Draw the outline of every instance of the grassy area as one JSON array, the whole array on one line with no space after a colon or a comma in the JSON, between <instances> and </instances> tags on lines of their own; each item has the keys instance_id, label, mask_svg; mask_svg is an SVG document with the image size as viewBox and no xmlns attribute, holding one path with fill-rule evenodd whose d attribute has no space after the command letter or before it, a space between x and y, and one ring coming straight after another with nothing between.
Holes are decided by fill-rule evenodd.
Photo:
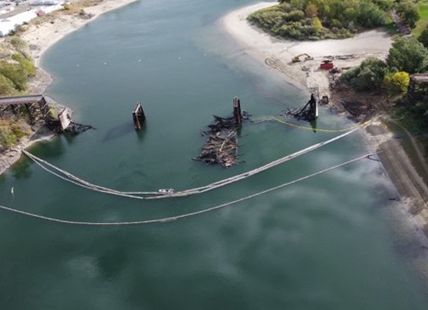
<instances>
[{"instance_id":1,"label":"grassy area","mask_svg":"<svg viewBox=\"0 0 428 310\"><path fill-rule=\"evenodd\" d=\"M427 28L428 24L428 0L420 0L419 4L419 8L421 17L420 20L416 23L416 27L414 28L412 32L416 37L419 36L422 31Z\"/></svg>"}]
</instances>

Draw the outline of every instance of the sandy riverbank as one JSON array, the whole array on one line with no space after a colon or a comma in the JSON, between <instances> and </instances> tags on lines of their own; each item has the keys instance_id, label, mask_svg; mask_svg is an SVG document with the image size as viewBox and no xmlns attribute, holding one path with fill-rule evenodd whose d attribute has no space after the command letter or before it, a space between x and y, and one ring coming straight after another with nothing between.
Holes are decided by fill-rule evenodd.
<instances>
[{"instance_id":1,"label":"sandy riverbank","mask_svg":"<svg viewBox=\"0 0 428 310\"><path fill-rule=\"evenodd\" d=\"M340 94L336 93L332 100L329 86L330 82L326 71L319 69L320 62L327 56L333 56L335 66L339 68L345 68L359 65L365 59L370 56L375 56L383 60L388 54L393 40L384 31L374 30L359 34L352 38L339 40L308 41L304 42L283 40L272 37L249 23L246 19L248 15L257 10L276 4L278 2L261 2L228 13L221 21L224 28L254 59L270 67L276 73L281 74L285 81L292 82L298 87L305 88L312 92L318 90L320 96L326 95L330 97L330 104L339 106ZM400 222L400 231L397 235L399 246L405 250L413 253L412 261L426 282L428 278L428 248L427 244L428 230L428 187L414 164L417 159L417 166L422 167L428 175L428 166L414 139L408 131L403 128L400 129L400 140L395 139L396 134L388 126L395 122L384 113L380 113L373 118L371 124L364 129L367 139L373 150L377 151L385 172L396 188L398 193L397 202L388 210L390 218L394 218L393 222ZM303 53L309 54L314 59L295 63L291 62L292 58ZM352 58L342 59L338 56L352 55ZM418 156L408 157L411 152L417 152ZM412 145L411 150L408 145Z\"/></svg>"},{"instance_id":2,"label":"sandy riverbank","mask_svg":"<svg viewBox=\"0 0 428 310\"><path fill-rule=\"evenodd\" d=\"M329 83L326 72L319 69L320 62L328 56L347 56L352 55L352 57L344 60L334 58L334 65L339 68L356 66L369 56L375 56L384 59L387 55L393 41L386 33L376 30L361 33L352 38L337 40L307 41L290 41L274 38L247 22L248 15L255 11L277 4L277 2L260 2L228 13L221 21L224 28L236 41L244 47L249 54L259 61L284 74L288 80L294 82L295 85L306 88L319 88L319 95L329 95ZM300 57L303 61L299 63L291 63L292 58L303 53L309 54L314 60L304 60L304 56Z\"/></svg>"},{"instance_id":3,"label":"sandy riverbank","mask_svg":"<svg viewBox=\"0 0 428 310\"><path fill-rule=\"evenodd\" d=\"M40 60L44 52L57 42L67 35L95 19L102 14L140 0L105 0L94 6L85 8L85 12L94 16L88 20L75 15L62 14L53 24L48 22L38 25L30 25L28 29L22 34L22 39L26 41L30 47L30 54L38 68L37 76L29 83L33 93L43 93L52 80L51 76L40 67ZM54 135L42 128L29 137L22 139L18 145L4 153L0 155L0 175L4 173L9 167L19 160L23 149L27 148L37 142L48 140Z\"/></svg>"}]
</instances>

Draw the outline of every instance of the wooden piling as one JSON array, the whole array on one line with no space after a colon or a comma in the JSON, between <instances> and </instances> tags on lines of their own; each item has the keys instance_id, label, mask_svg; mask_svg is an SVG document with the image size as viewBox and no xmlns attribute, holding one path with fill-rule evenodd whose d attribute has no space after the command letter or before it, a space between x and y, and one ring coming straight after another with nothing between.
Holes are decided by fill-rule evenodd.
<instances>
[{"instance_id":1,"label":"wooden piling","mask_svg":"<svg viewBox=\"0 0 428 310\"><path fill-rule=\"evenodd\" d=\"M311 121L315 120L318 116L318 105L317 100L316 100L314 95L312 93L311 95L310 104L309 109L310 107L309 116L309 121Z\"/></svg>"},{"instance_id":2,"label":"wooden piling","mask_svg":"<svg viewBox=\"0 0 428 310\"><path fill-rule=\"evenodd\" d=\"M136 130L140 130L142 128L142 124L143 124L146 118L144 111L142 107L141 102L138 102L133 112L132 113L133 117L134 127Z\"/></svg>"},{"instance_id":3,"label":"wooden piling","mask_svg":"<svg viewBox=\"0 0 428 310\"><path fill-rule=\"evenodd\" d=\"M295 118L299 120L302 119L308 121L313 121L317 119L318 115L318 102L314 94L311 94L311 98L303 108L288 112L287 115L291 115L295 117Z\"/></svg>"},{"instance_id":4,"label":"wooden piling","mask_svg":"<svg viewBox=\"0 0 428 310\"><path fill-rule=\"evenodd\" d=\"M242 121L242 115L240 103L240 99L238 97L234 97L233 100L233 108L234 108L233 112L235 123L238 125L240 125Z\"/></svg>"}]
</instances>

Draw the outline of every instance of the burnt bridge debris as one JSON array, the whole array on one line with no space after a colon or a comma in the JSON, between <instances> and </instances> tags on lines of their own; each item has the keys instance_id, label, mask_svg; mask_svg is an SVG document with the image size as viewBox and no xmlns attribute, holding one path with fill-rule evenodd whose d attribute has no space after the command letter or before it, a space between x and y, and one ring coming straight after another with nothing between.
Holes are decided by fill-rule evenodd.
<instances>
[{"instance_id":1,"label":"burnt bridge debris","mask_svg":"<svg viewBox=\"0 0 428 310\"><path fill-rule=\"evenodd\" d=\"M201 161L208 164L218 164L224 167L229 167L235 164L239 163L238 156L238 140L239 130L242 125L243 121L248 120L249 116L245 111L241 111L240 99L237 97L233 97L233 116L227 117L214 116L214 122L208 126L209 130L203 131L202 135L208 137L203 147L200 155L193 160Z\"/></svg>"},{"instance_id":2,"label":"burnt bridge debris","mask_svg":"<svg viewBox=\"0 0 428 310\"><path fill-rule=\"evenodd\" d=\"M316 120L318 116L318 102L314 95L315 94L311 94L310 100L308 101L304 107L293 110L288 110L285 115L290 115L294 117L299 120L303 120L311 122L312 121ZM323 100L325 100L324 97Z\"/></svg>"},{"instance_id":3,"label":"burnt bridge debris","mask_svg":"<svg viewBox=\"0 0 428 310\"><path fill-rule=\"evenodd\" d=\"M89 129L94 129L94 126L78 124L72 121L71 115L71 111L67 108L62 109L57 116L54 110L48 103L44 95L42 94L35 94L37 95L18 96L4 97L0 98L0 119L27 119L29 125L34 126L32 125L40 124L53 131L56 133L66 133L77 134L85 131Z\"/></svg>"}]
</instances>

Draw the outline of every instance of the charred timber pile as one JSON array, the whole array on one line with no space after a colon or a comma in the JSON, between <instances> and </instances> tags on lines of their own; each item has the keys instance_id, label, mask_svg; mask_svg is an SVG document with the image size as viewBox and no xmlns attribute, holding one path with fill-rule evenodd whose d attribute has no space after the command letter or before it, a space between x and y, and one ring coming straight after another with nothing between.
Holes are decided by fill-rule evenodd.
<instances>
[{"instance_id":1,"label":"charred timber pile","mask_svg":"<svg viewBox=\"0 0 428 310\"><path fill-rule=\"evenodd\" d=\"M235 122L234 117L225 118L214 116L215 122L207 127L211 129L208 131L204 131L203 134L207 139L200 155L195 159L208 164L219 164L225 167L229 167L237 163L238 163L238 144L237 133L238 127Z\"/></svg>"},{"instance_id":2,"label":"charred timber pile","mask_svg":"<svg viewBox=\"0 0 428 310\"><path fill-rule=\"evenodd\" d=\"M225 167L229 167L235 164L239 163L238 156L238 131L243 121L248 120L250 116L244 111L241 112L239 99L235 96L234 101L234 115L227 118L216 116L214 114L214 122L208 126L209 130L202 133L207 139L200 155L195 160L210 164L219 164Z\"/></svg>"},{"instance_id":3,"label":"charred timber pile","mask_svg":"<svg viewBox=\"0 0 428 310\"><path fill-rule=\"evenodd\" d=\"M49 118L46 122L46 127L57 134L62 134L66 133L74 136L84 132L91 129L95 129L93 126L76 123L72 120L71 111L67 108L65 108L59 113L57 118Z\"/></svg>"}]
</instances>

